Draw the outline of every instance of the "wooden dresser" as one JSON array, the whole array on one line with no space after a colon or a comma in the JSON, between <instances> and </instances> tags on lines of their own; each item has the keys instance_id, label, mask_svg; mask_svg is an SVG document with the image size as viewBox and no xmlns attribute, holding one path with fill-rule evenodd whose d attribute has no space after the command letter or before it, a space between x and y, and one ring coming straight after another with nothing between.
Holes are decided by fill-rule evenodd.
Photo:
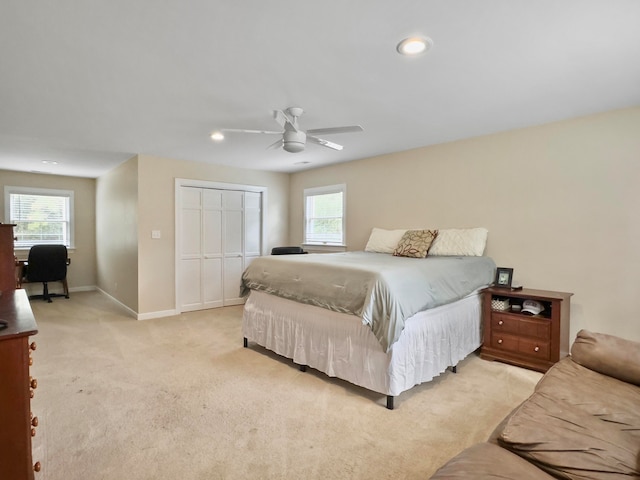
<instances>
[{"instance_id":1,"label":"wooden dresser","mask_svg":"<svg viewBox=\"0 0 640 480\"><path fill-rule=\"evenodd\" d=\"M571 293L529 289L514 290L490 287L483 291L483 343L480 354L482 358L489 360L498 360L545 373L553 364L569 354L570 301ZM525 300L534 300L543 304L544 310L537 315L528 315L520 311Z\"/></svg>"},{"instance_id":2,"label":"wooden dresser","mask_svg":"<svg viewBox=\"0 0 640 480\"><path fill-rule=\"evenodd\" d=\"M37 327L26 291L15 289L15 262L13 248L13 231L10 225L0 225L0 283L2 287L0 295L0 320L8 326L0 329L0 480L34 480L34 472L40 471L40 462L33 463L31 438L36 434L38 418L32 415L30 401L37 387L37 379L30 377L31 354L36 348L35 342L31 342L29 337L37 333ZM7 247L10 238L11 247Z\"/></svg>"}]
</instances>

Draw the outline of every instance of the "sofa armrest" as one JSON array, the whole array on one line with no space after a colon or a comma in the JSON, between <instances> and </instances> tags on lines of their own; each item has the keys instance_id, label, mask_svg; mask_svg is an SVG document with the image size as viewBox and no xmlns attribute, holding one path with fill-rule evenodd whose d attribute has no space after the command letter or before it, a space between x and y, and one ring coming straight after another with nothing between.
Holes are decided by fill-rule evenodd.
<instances>
[{"instance_id":1,"label":"sofa armrest","mask_svg":"<svg viewBox=\"0 0 640 480\"><path fill-rule=\"evenodd\" d=\"M583 366L599 373L630 383L640 386L640 343L601 333L595 333L585 330L580 330L571 348L571 356L574 361Z\"/></svg>"},{"instance_id":2,"label":"sofa armrest","mask_svg":"<svg viewBox=\"0 0 640 480\"><path fill-rule=\"evenodd\" d=\"M472 479L477 480L504 480L508 479L527 480L554 480L554 478L532 464L515 454L494 444L486 443L481 443L468 448L450 460L443 466L430 478L434 480Z\"/></svg>"}]
</instances>

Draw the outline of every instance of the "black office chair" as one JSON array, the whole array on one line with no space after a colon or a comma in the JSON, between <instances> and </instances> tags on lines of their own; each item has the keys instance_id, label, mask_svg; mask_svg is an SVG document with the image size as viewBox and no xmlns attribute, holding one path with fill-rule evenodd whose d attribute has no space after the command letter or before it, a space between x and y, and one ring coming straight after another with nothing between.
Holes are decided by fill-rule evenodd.
<instances>
[{"instance_id":1,"label":"black office chair","mask_svg":"<svg viewBox=\"0 0 640 480\"><path fill-rule=\"evenodd\" d=\"M285 255L300 254L304 254L308 253L298 246L285 246L283 247L276 247L272 248L271 255Z\"/></svg>"},{"instance_id":2,"label":"black office chair","mask_svg":"<svg viewBox=\"0 0 640 480\"><path fill-rule=\"evenodd\" d=\"M67 267L70 263L65 245L33 245L29 252L28 261L23 270L21 277L23 283L43 282L43 294L30 296L29 298L41 298L52 303L51 297L63 296L68 299L69 295L67 280L66 279ZM48 286L48 282L53 282L58 281L62 282L64 294L59 294L49 293Z\"/></svg>"}]
</instances>

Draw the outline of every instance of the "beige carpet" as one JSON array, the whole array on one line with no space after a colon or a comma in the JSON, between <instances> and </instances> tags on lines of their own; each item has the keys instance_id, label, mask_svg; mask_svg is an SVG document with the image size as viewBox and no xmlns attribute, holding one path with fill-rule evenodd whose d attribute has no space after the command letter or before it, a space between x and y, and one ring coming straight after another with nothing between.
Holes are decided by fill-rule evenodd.
<instances>
[{"instance_id":1,"label":"beige carpet","mask_svg":"<svg viewBox=\"0 0 640 480\"><path fill-rule=\"evenodd\" d=\"M228 479L426 479L443 463L465 447L485 439L502 418L532 392L539 373L495 362L483 361L474 354L459 365L457 375L449 371L430 383L418 386L396 398L396 410L385 409L385 397L310 370L303 374L293 363L258 347L242 348L241 321L242 307L230 307L141 322L124 315L106 296L96 292L73 293L70 299L56 298L52 304L31 301L39 328L32 375L39 381L32 407L40 422L34 442L34 461L41 460L43 469L37 480Z\"/></svg>"}]
</instances>

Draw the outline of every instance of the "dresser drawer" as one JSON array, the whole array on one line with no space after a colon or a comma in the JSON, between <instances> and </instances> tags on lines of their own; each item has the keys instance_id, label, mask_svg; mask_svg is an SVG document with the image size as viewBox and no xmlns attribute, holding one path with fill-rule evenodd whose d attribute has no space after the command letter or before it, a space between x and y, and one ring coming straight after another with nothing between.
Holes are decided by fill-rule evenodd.
<instances>
[{"instance_id":1,"label":"dresser drawer","mask_svg":"<svg viewBox=\"0 0 640 480\"><path fill-rule=\"evenodd\" d=\"M491 318L491 324L492 332L498 332L511 333L524 336L532 337L546 341L550 340L551 336L550 319L532 317L528 318L523 315L509 315L494 312Z\"/></svg>"},{"instance_id":2,"label":"dresser drawer","mask_svg":"<svg viewBox=\"0 0 640 480\"><path fill-rule=\"evenodd\" d=\"M492 332L491 337L491 347L495 349L519 354L542 360L550 360L550 342L527 338L523 338L505 333L496 332Z\"/></svg>"}]
</instances>

